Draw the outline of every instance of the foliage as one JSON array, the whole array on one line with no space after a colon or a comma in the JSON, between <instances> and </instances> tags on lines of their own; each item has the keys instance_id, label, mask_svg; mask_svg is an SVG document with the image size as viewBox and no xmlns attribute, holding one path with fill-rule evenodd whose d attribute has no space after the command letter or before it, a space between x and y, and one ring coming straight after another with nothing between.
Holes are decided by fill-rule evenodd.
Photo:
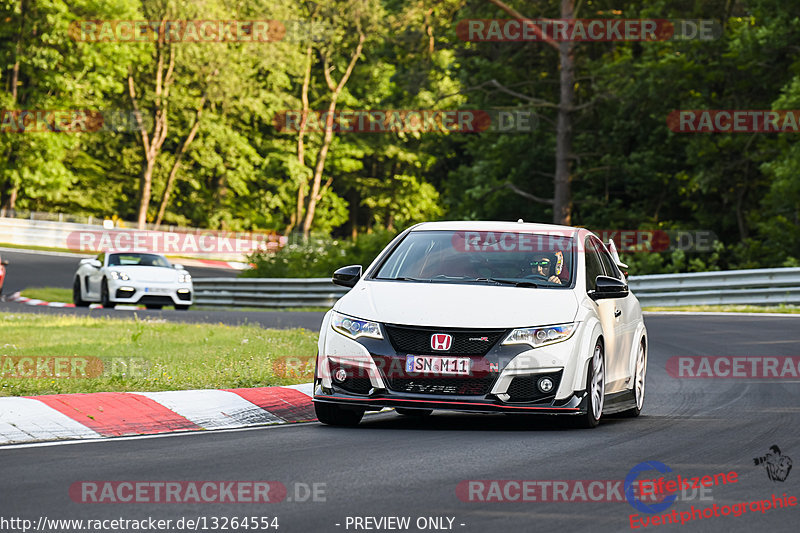
<instances>
[{"instance_id":1,"label":"foliage","mask_svg":"<svg viewBox=\"0 0 800 533\"><path fill-rule=\"evenodd\" d=\"M557 52L542 43L465 42L456 34L458 20L508 17L493 2L457 0L319 0L256 0L249 2L162 0L0 0L0 109L79 109L132 111L127 79L132 75L144 109L153 112L156 65L155 43L87 42L70 38L69 24L81 20L134 20L155 17L214 19L269 19L298 22L300 30L277 42L182 43L176 46L175 80L168 98L169 129L155 164L148 221L154 221L177 155L203 105L197 133L179 164L164 223L236 230L267 230L286 234L297 225L297 197L303 183L305 199L324 137L322 131L308 131L304 137L304 162L298 160L298 132L279 130L273 120L282 110L300 110L307 57L311 58L308 94L310 110L326 110L332 97L325 75L325 56L333 79L341 79L361 30L367 35L363 51L337 101L338 110L435 109L529 110L536 112L536 129L519 133L395 132L334 134L325 163L312 231L324 244L298 246L279 256L260 258L260 268L289 275L329 275L331 268L368 259L354 256L362 238L432 219L552 220L552 206L518 193L552 198L559 67ZM667 114L680 109L800 109L800 21L793 4L777 0L613 0L576 1L577 18L612 17L623 19L713 19L721 22L722 35L712 40L578 43L575 48L576 106L573 112L572 223L596 229L681 229L714 231L721 243L714 251L628 255L633 274L792 265L800 261L800 145L794 133L675 133L666 126ZM74 134L0 134L0 207L136 219L144 163L140 135L131 129ZM558 18L561 0L506 1L528 17ZM289 258L298 264L280 267Z\"/></svg>"},{"instance_id":2,"label":"foliage","mask_svg":"<svg viewBox=\"0 0 800 533\"><path fill-rule=\"evenodd\" d=\"M302 241L288 244L276 253L257 253L249 259L255 264L255 268L242 271L242 277L274 278L313 278L330 277L335 270L344 266L356 264L361 265L365 268L376 258L378 254L394 237L394 233L386 230L378 230L372 233L360 235L357 240L333 240L319 236L310 238L307 243Z\"/></svg>"}]
</instances>

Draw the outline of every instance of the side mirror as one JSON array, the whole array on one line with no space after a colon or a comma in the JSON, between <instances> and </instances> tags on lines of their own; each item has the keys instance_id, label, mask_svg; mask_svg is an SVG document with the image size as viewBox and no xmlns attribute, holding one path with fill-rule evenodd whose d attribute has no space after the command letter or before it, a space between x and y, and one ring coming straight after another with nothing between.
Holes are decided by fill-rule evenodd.
<instances>
[{"instance_id":1,"label":"side mirror","mask_svg":"<svg viewBox=\"0 0 800 533\"><path fill-rule=\"evenodd\" d=\"M1 262L0 260L0 265L5 266L6 266L10 263L6 260L2 260Z\"/></svg>"},{"instance_id":2,"label":"side mirror","mask_svg":"<svg viewBox=\"0 0 800 533\"><path fill-rule=\"evenodd\" d=\"M362 265L350 265L338 269L333 273L332 280L334 284L346 287L354 287L362 275Z\"/></svg>"},{"instance_id":3,"label":"side mirror","mask_svg":"<svg viewBox=\"0 0 800 533\"><path fill-rule=\"evenodd\" d=\"M179 264L172 264L173 268L179 270L185 270L185 268L183 265Z\"/></svg>"},{"instance_id":4,"label":"side mirror","mask_svg":"<svg viewBox=\"0 0 800 533\"><path fill-rule=\"evenodd\" d=\"M625 281L615 278L607 276L597 276L595 283L596 283L594 291L589 291L589 297L595 300L613 298L620 298L625 297L629 294L629 290Z\"/></svg>"},{"instance_id":5,"label":"side mirror","mask_svg":"<svg viewBox=\"0 0 800 533\"><path fill-rule=\"evenodd\" d=\"M90 258L86 259L82 259L80 262L81 265L86 264L87 264L95 268L100 268L102 267L102 263L98 260L94 258Z\"/></svg>"}]
</instances>

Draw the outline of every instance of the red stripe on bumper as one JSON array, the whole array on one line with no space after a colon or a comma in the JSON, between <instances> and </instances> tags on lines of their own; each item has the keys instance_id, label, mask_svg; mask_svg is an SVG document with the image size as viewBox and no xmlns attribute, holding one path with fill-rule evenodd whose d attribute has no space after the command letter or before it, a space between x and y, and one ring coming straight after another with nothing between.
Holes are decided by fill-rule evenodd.
<instances>
[{"instance_id":1,"label":"red stripe on bumper","mask_svg":"<svg viewBox=\"0 0 800 533\"><path fill-rule=\"evenodd\" d=\"M441 404L464 405L487 407L514 410L522 409L527 410L549 410L572 411L579 411L581 408L549 407L517 406L506 406L502 405L473 402L460 402L433 400L423 400L391 398L360 398L340 396L315 396L314 399L327 400L342 400L363 401L363 402L380 404L384 402L412 402L432 404Z\"/></svg>"}]
</instances>

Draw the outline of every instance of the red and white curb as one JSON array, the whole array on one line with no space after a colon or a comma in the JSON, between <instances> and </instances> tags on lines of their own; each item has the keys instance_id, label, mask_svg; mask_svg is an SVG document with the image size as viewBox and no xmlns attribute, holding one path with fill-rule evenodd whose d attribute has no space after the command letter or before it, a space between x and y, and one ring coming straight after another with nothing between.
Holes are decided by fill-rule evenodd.
<instances>
[{"instance_id":1,"label":"red and white curb","mask_svg":"<svg viewBox=\"0 0 800 533\"><path fill-rule=\"evenodd\" d=\"M11 301L28 305L37 306L60 307L75 307L74 303L54 302L50 302L42 300L29 298L21 296L19 291L7 296L6 301Z\"/></svg>"},{"instance_id":2,"label":"red and white curb","mask_svg":"<svg viewBox=\"0 0 800 533\"><path fill-rule=\"evenodd\" d=\"M183 257L170 257L172 262L187 266L215 268L239 270L243 270L255 267L255 264L235 261L212 260L208 259L187 258Z\"/></svg>"},{"instance_id":3,"label":"red and white curb","mask_svg":"<svg viewBox=\"0 0 800 533\"><path fill-rule=\"evenodd\" d=\"M25 397L0 397L0 444L6 444L71 439L92 439L136 435L147 435L183 431L239 428L267 424L281 424L316 420L312 399L312 383L292 386L211 390L170 391L165 392L62 394Z\"/></svg>"},{"instance_id":4,"label":"red and white curb","mask_svg":"<svg viewBox=\"0 0 800 533\"><path fill-rule=\"evenodd\" d=\"M16 292L6 297L5 301L10 301L33 306L41 306L61 308L75 308L75 303L57 302L51 302L38 299L34 299L26 297L21 297L20 292ZM114 309L125 310L133 310L146 309L146 306L118 304ZM102 305L98 303L92 303L87 307L93 309L103 309Z\"/></svg>"}]
</instances>

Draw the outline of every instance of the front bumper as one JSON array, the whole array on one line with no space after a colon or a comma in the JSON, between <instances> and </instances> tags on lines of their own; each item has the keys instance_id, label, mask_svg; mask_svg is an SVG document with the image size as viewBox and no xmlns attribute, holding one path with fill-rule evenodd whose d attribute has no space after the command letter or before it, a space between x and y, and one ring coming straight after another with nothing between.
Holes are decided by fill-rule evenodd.
<instances>
[{"instance_id":1,"label":"front bumper","mask_svg":"<svg viewBox=\"0 0 800 533\"><path fill-rule=\"evenodd\" d=\"M128 280L108 280L109 297L111 301L117 304L145 304L168 305L192 305L194 291L191 283L155 282Z\"/></svg>"},{"instance_id":2,"label":"front bumper","mask_svg":"<svg viewBox=\"0 0 800 533\"><path fill-rule=\"evenodd\" d=\"M503 412L508 413L520 413L546 415L580 415L586 413L587 396L585 391L573 394L565 400L555 400L547 404L509 404L488 395L483 398L469 397L422 395L399 394L386 390L376 391L368 396L358 396L335 390L326 389L318 383L315 387L313 402L330 403L360 408L370 411L379 411L387 407L445 410L453 411L483 413Z\"/></svg>"},{"instance_id":3,"label":"front bumper","mask_svg":"<svg viewBox=\"0 0 800 533\"><path fill-rule=\"evenodd\" d=\"M479 333L470 329L468 336L496 334L493 341L483 354L447 353L453 357L467 357L471 359L469 375L460 376L430 375L411 372L406 367L407 355L427 355L398 345L398 339L388 334L387 328L413 328L409 326L382 325L383 339L365 338L352 339L332 329L323 330L315 379L314 401L332 403L371 410L395 407L475 412L498 412L577 415L586 413L585 379L577 334L568 340L534 349L526 345L501 345L510 330ZM550 378L554 385L547 393L536 387L541 378ZM420 327L426 334L437 329ZM456 332L455 328L441 328ZM323 328L330 327L326 320Z\"/></svg>"}]
</instances>

